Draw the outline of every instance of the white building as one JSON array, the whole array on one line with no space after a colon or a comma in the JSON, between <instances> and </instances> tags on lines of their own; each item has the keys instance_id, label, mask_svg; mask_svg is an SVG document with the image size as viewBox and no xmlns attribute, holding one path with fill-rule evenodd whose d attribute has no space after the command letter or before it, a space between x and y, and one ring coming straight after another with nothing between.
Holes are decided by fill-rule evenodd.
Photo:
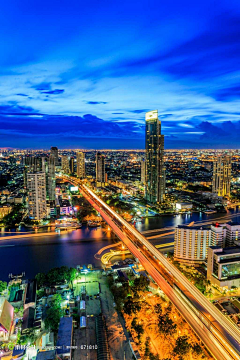
<instances>
[{"instance_id":1,"label":"white building","mask_svg":"<svg viewBox=\"0 0 240 360\"><path fill-rule=\"evenodd\" d=\"M179 225L175 230L174 255L174 259L182 262L186 262L192 264L197 263L201 263L206 261L208 253L208 248L211 246L224 246L225 239L226 235L226 229L225 224L221 224L216 223L211 225L211 227L203 227L197 226L189 227L186 225Z\"/></svg>"},{"instance_id":2,"label":"white building","mask_svg":"<svg viewBox=\"0 0 240 360\"><path fill-rule=\"evenodd\" d=\"M46 198L46 179L45 172L39 172L35 173L28 173L27 176L28 201L28 207L29 217L33 219L40 220L45 217L46 217L47 213Z\"/></svg>"}]
</instances>

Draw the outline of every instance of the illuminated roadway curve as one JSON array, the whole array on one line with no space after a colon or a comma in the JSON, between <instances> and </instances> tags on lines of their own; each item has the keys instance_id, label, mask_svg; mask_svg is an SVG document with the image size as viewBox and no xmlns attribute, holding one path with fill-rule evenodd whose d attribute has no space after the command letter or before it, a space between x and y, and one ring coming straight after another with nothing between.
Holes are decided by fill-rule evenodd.
<instances>
[{"instance_id":1,"label":"illuminated roadway curve","mask_svg":"<svg viewBox=\"0 0 240 360\"><path fill-rule=\"evenodd\" d=\"M109 224L117 236L122 240L132 253L141 263L149 274L155 281L178 309L189 324L198 335L215 358L219 360L240 360L240 329L221 313L212 303L208 301L200 291L172 264L141 234L132 226L113 210L92 191L75 178L66 176L62 176L64 180L79 186L79 189L83 195L90 203L101 215L104 220ZM166 272L162 277L162 270Z\"/></svg>"}]
</instances>

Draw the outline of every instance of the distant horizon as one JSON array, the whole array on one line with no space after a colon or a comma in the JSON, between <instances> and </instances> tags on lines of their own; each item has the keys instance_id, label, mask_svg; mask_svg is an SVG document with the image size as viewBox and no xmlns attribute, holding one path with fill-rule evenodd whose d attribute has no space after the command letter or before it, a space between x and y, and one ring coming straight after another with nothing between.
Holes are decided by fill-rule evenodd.
<instances>
[{"instance_id":1,"label":"distant horizon","mask_svg":"<svg viewBox=\"0 0 240 360\"><path fill-rule=\"evenodd\" d=\"M51 145L56 147L61 151L111 151L137 151L141 152L146 150L142 148L131 148L127 149L121 148L118 149L114 148L69 148L61 148L55 145ZM227 151L240 150L240 148L165 148L164 151L185 151L183 150L190 151L198 150L215 151ZM13 150L20 151L18 150L29 151L50 151L50 148L23 148L5 147L1 148L0 146L0 151L9 150Z\"/></svg>"}]
</instances>

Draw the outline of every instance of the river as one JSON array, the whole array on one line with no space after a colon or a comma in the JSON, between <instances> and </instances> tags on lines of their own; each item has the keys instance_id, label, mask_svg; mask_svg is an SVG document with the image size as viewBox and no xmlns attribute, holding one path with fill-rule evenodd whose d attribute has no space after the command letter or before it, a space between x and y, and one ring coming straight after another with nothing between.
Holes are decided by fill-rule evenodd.
<instances>
[{"instance_id":1,"label":"river","mask_svg":"<svg viewBox=\"0 0 240 360\"><path fill-rule=\"evenodd\" d=\"M72 232L65 232L60 234L46 235L28 238L23 236L20 240L9 236L9 239L0 241L0 259L1 263L0 280L8 280L9 273L17 274L25 272L27 278L33 278L37 272L47 272L50 268L64 265L69 266L74 266L86 264L92 264L97 267L101 266L100 262L93 257L99 249L112 243L113 239L111 232L106 229L98 228L96 229L84 227ZM154 229L159 229L163 227L174 226L181 224L214 219L222 217L222 222L229 216L236 213L236 211L232 211L225 214L217 214L207 215L203 213L194 213L190 215L164 216L144 219L141 223L136 224L137 229L141 231L146 231ZM240 220L240 214L236 216L235 220ZM8 235L3 233L0 235Z\"/></svg>"}]
</instances>

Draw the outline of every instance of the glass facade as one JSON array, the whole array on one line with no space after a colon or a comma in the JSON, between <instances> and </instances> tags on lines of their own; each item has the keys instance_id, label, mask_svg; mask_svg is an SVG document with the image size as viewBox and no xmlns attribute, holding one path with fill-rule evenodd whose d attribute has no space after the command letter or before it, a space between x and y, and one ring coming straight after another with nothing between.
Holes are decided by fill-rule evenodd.
<instances>
[{"instance_id":1,"label":"glass facade","mask_svg":"<svg viewBox=\"0 0 240 360\"><path fill-rule=\"evenodd\" d=\"M222 265L221 278L229 278L237 276L240 276L240 263L238 262L239 263L226 264Z\"/></svg>"}]
</instances>

